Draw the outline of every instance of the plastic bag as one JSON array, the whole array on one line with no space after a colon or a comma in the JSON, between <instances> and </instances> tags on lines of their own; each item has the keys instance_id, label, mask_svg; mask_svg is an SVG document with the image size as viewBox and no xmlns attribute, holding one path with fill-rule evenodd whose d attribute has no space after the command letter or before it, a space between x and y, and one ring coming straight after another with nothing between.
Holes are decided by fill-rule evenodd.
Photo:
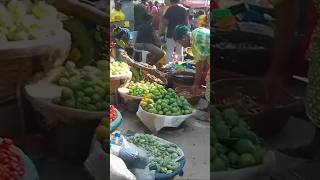
<instances>
[{"instance_id":1,"label":"plastic bag","mask_svg":"<svg viewBox=\"0 0 320 180\"><path fill-rule=\"evenodd\" d=\"M169 116L154 114L148 112L142 109L140 105L139 108L136 114L143 123L151 132L155 134L159 131L164 127L176 127L180 126L182 122L183 122L191 116L194 112L192 114L177 116Z\"/></svg>"},{"instance_id":2,"label":"plastic bag","mask_svg":"<svg viewBox=\"0 0 320 180\"><path fill-rule=\"evenodd\" d=\"M120 157L124 161L129 168L133 168L144 169L147 165L148 161L148 157L145 151L139 148L133 144L128 142L124 137L123 140L123 148L119 150L118 157Z\"/></svg>"},{"instance_id":3,"label":"plastic bag","mask_svg":"<svg viewBox=\"0 0 320 180\"><path fill-rule=\"evenodd\" d=\"M112 154L110 154L110 179L113 180L136 180L136 177L130 172L122 159Z\"/></svg>"},{"instance_id":4,"label":"plastic bag","mask_svg":"<svg viewBox=\"0 0 320 180\"><path fill-rule=\"evenodd\" d=\"M154 170L150 171L151 170L147 167L144 169L133 169L131 170L135 175L137 179L138 180L155 180L155 172Z\"/></svg>"}]
</instances>

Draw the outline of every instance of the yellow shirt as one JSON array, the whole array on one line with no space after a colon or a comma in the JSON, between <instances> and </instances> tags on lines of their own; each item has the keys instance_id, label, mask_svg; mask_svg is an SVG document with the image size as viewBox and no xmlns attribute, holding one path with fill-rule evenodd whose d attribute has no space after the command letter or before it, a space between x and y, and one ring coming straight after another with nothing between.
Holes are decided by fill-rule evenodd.
<instances>
[{"instance_id":1,"label":"yellow shirt","mask_svg":"<svg viewBox=\"0 0 320 180\"><path fill-rule=\"evenodd\" d=\"M110 22L115 22L124 21L125 19L125 15L121 10L119 11L115 9L113 9L110 14Z\"/></svg>"}]
</instances>

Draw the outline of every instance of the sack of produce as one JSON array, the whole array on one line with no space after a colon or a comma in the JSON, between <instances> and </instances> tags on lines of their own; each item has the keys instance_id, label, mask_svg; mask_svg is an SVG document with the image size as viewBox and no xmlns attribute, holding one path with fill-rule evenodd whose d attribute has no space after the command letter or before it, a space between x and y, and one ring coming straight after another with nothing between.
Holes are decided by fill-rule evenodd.
<instances>
[{"instance_id":1,"label":"sack of produce","mask_svg":"<svg viewBox=\"0 0 320 180\"><path fill-rule=\"evenodd\" d=\"M164 127L177 127L194 113L192 107L184 96L179 96L175 93L173 89L169 88L168 90L161 90L156 94L148 94L143 98L141 102L138 110L136 114L143 123L154 133L156 133Z\"/></svg>"}]
</instances>

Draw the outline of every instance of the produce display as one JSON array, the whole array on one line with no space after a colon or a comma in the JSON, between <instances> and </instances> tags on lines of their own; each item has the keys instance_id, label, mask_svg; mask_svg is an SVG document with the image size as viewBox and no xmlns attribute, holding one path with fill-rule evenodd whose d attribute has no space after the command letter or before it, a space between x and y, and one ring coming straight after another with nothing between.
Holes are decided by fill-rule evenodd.
<instances>
[{"instance_id":1,"label":"produce display","mask_svg":"<svg viewBox=\"0 0 320 180\"><path fill-rule=\"evenodd\" d=\"M11 140L7 139L3 139L0 145L0 179L3 180L21 180L24 175L24 169L22 165L20 157L17 153L13 151L13 143Z\"/></svg>"},{"instance_id":2,"label":"produce display","mask_svg":"<svg viewBox=\"0 0 320 180\"><path fill-rule=\"evenodd\" d=\"M178 96L173 89L169 88L168 90L165 90L155 94L147 94L142 100L140 104L141 107L146 111L152 113L161 115L174 116L178 116L190 114L192 113L192 107L186 99L186 98L182 96Z\"/></svg>"},{"instance_id":3,"label":"produce display","mask_svg":"<svg viewBox=\"0 0 320 180\"><path fill-rule=\"evenodd\" d=\"M142 97L147 94L151 93L154 96L158 96L164 93L165 91L165 90L164 86L160 85L161 84L147 82L143 81L139 81L141 82L130 82L129 86L128 87L129 91L129 95L135 96Z\"/></svg>"},{"instance_id":4,"label":"produce display","mask_svg":"<svg viewBox=\"0 0 320 180\"><path fill-rule=\"evenodd\" d=\"M65 66L61 70L60 74L55 77L54 82L60 86L62 86L61 96L53 100L54 103L64 106L80 109L92 111L104 111L107 103L107 97L109 94L108 90L109 90L107 77L105 72L107 71L108 67L108 61L98 61L96 64L97 67L91 66L85 66L78 70L73 62L68 61Z\"/></svg>"},{"instance_id":5,"label":"produce display","mask_svg":"<svg viewBox=\"0 0 320 180\"><path fill-rule=\"evenodd\" d=\"M266 150L262 144L262 140L252 131L250 129L244 120L239 116L238 112L233 109L226 109L222 112L214 108L211 111L211 140L211 147L210 151L211 157L211 164L210 168L212 172L217 171L223 171L231 169L236 169L259 165L259 164L263 163Z\"/></svg>"},{"instance_id":6,"label":"produce display","mask_svg":"<svg viewBox=\"0 0 320 180\"><path fill-rule=\"evenodd\" d=\"M31 40L54 36L54 35L63 30L63 26L61 22L58 18L58 13L56 9L52 6L47 4L43 1L19 0L11 0L9 1L5 1L2 3L0 3L0 42L16 41Z\"/></svg>"},{"instance_id":7,"label":"produce display","mask_svg":"<svg viewBox=\"0 0 320 180\"><path fill-rule=\"evenodd\" d=\"M140 134L129 138L128 140L132 143L146 151L146 152L149 157L149 166L150 170L155 170L160 173L169 174L177 171L179 167L179 163L177 162L182 155L181 153L175 145L161 142L160 143L159 139L152 135L144 134Z\"/></svg>"},{"instance_id":8,"label":"produce display","mask_svg":"<svg viewBox=\"0 0 320 180\"><path fill-rule=\"evenodd\" d=\"M130 69L127 63L123 62L115 61L111 63L110 64L110 76L114 75L118 75L125 74L130 72Z\"/></svg>"}]
</instances>

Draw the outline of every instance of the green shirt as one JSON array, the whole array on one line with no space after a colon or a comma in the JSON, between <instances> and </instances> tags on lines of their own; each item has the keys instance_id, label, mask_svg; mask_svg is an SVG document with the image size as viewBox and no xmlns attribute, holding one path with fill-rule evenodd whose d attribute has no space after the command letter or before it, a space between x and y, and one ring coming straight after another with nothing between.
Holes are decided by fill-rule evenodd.
<instances>
[{"instance_id":1,"label":"green shirt","mask_svg":"<svg viewBox=\"0 0 320 180\"><path fill-rule=\"evenodd\" d=\"M191 34L191 39L192 49L195 61L197 62L203 60L208 60L206 61L210 62L210 30L206 28L201 27L199 28L194 29Z\"/></svg>"},{"instance_id":2,"label":"green shirt","mask_svg":"<svg viewBox=\"0 0 320 180\"><path fill-rule=\"evenodd\" d=\"M192 31L191 38L192 50L194 57L196 63L200 61L208 60L207 61L210 65L210 30L206 28L200 27L201 28L196 28L196 29ZM207 101L210 101L210 71L209 69L206 80L206 97Z\"/></svg>"}]
</instances>

